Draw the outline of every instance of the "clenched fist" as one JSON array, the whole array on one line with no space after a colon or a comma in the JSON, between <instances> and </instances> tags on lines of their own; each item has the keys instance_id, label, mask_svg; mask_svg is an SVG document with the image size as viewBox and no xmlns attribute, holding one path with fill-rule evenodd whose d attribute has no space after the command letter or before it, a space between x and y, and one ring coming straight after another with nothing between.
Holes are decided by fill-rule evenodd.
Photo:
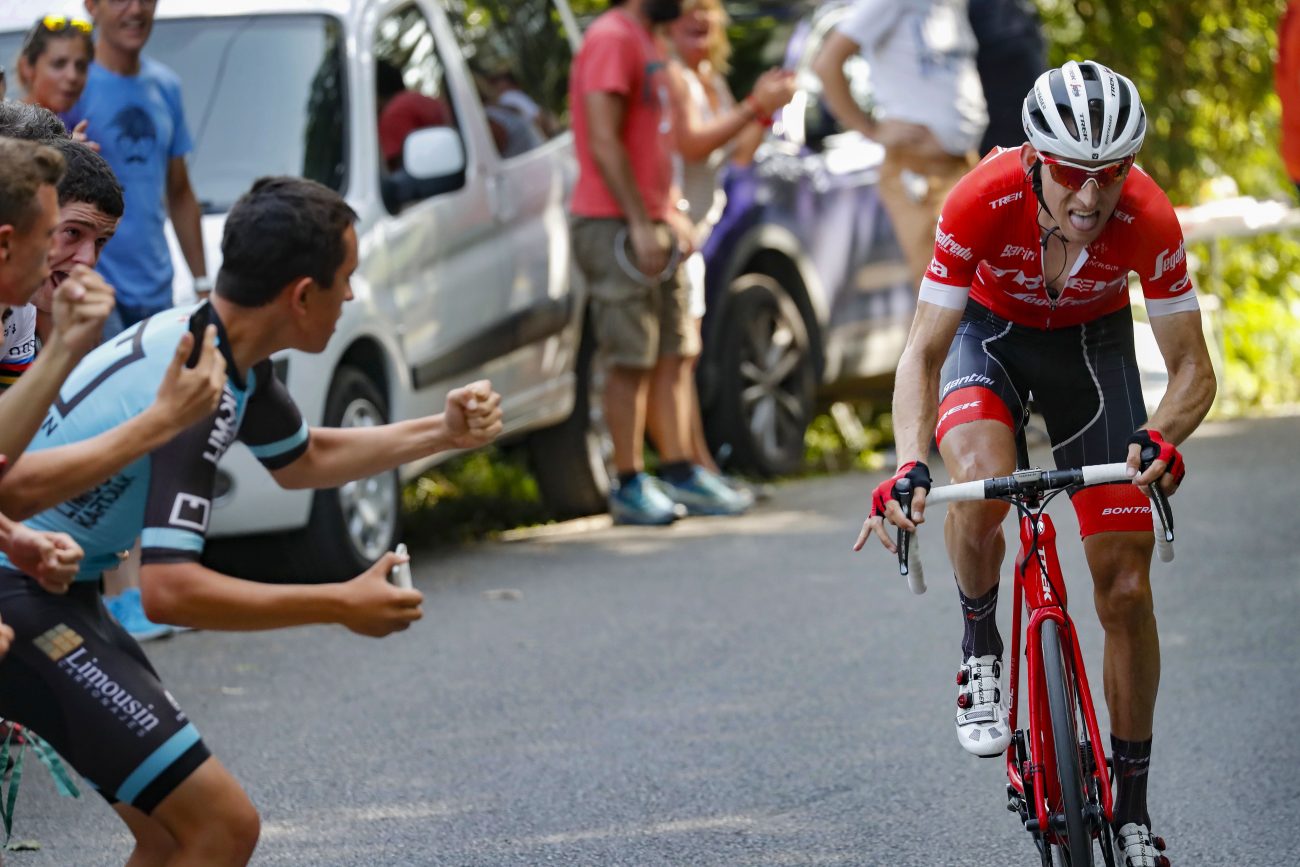
<instances>
[{"instance_id":1,"label":"clenched fist","mask_svg":"<svg viewBox=\"0 0 1300 867\"><path fill-rule=\"evenodd\" d=\"M490 381L481 380L451 391L447 396L444 414L445 434L449 448L464 449L476 448L492 442L502 431L501 395L492 390Z\"/></svg>"}]
</instances>

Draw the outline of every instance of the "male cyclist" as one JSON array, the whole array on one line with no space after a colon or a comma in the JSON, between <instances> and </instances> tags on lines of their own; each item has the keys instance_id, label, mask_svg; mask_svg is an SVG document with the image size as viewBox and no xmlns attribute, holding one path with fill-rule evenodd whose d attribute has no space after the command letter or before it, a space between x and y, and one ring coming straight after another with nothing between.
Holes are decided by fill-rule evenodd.
<instances>
[{"instance_id":1,"label":"male cyclist","mask_svg":"<svg viewBox=\"0 0 1300 867\"><path fill-rule=\"evenodd\" d=\"M1159 671L1159 645L1149 578L1153 539L1148 485L1174 493L1185 469L1176 447L1195 429L1210 407L1216 386L1201 328L1199 307L1186 271L1181 229L1169 201L1150 177L1133 163L1148 127L1137 89L1130 80L1094 62L1069 63L1040 75L1022 108L1027 145L994 152L958 184L945 204L907 347L898 367L894 409L899 471L876 489L857 547L874 531L892 552L885 521L912 531L922 520L931 475L923 462L933 435L954 482L1010 473L1016 468L1016 438L1030 394L1045 419L1058 468L1127 460L1134 482L1088 488L1073 497L1094 586L1095 605L1105 633L1104 680L1111 725L1117 792L1114 817L1118 863L1127 867L1167 865L1162 841L1151 836L1145 789ZM956 725L959 743L977 756L996 756L1011 740L999 678L1003 646L995 616L1006 504L994 501L951 505L944 536L957 581L965 628ZM1166 394L1148 421L1136 369L1128 294L1128 273L1138 272L1152 329L1171 376ZM919 488L910 521L895 500L894 484L904 477ZM1140 468L1140 450L1155 445L1159 458Z\"/></svg>"}]
</instances>

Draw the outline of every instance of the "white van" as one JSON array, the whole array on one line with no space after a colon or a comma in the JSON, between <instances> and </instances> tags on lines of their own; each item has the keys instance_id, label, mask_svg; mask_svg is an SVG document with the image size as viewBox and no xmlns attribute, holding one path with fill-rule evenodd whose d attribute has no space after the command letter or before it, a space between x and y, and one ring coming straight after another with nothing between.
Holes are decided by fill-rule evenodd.
<instances>
[{"instance_id":1,"label":"white van","mask_svg":"<svg viewBox=\"0 0 1300 867\"><path fill-rule=\"evenodd\" d=\"M190 177L204 209L203 230L209 273L216 273L225 212L258 176L280 174L304 175L342 192L359 215L360 265L336 335L320 356L288 352L276 358L276 368L312 425L368 425L439 412L450 388L486 376L503 395L506 439L533 435L547 502L559 514L602 510L608 478L587 429L585 399L575 415L576 377L585 300L571 262L565 209L576 174L571 133L567 132L567 75L579 32L565 0L169 0L160 4L146 53L178 73L195 150L189 157ZM399 531L400 483L426 470L432 461L416 462L397 472L317 493L281 490L241 447L223 461L208 553L215 563L284 578L321 579L352 576L394 544ZM378 131L381 69L440 112L439 124L406 135L400 157L385 161ZM0 63L12 65L22 33L38 15L9 13L0 22ZM189 272L172 237L178 301L190 297ZM519 111L502 107L509 101L539 110L537 121L519 128ZM38 11L86 15L77 4L56 0ZM512 80L517 93L500 100Z\"/></svg>"}]
</instances>

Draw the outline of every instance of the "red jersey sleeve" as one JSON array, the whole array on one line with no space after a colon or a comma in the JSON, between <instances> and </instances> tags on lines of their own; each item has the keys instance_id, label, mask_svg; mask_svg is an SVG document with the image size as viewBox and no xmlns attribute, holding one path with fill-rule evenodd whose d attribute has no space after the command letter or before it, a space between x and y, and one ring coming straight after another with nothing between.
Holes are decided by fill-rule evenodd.
<instances>
[{"instance_id":1,"label":"red jersey sleeve","mask_svg":"<svg viewBox=\"0 0 1300 867\"><path fill-rule=\"evenodd\" d=\"M609 26L589 31L582 49L583 59L579 89L580 93L602 92L626 95L632 94L637 83L641 50L635 39L635 33L630 36L621 27Z\"/></svg>"},{"instance_id":2,"label":"red jersey sleeve","mask_svg":"<svg viewBox=\"0 0 1300 867\"><path fill-rule=\"evenodd\" d=\"M952 309L964 309L979 262L988 257L985 252L997 233L998 220L991 218L989 202L1003 196L1009 159L1019 159L1014 151L1004 151L984 160L956 184L945 201L936 229L934 254L920 285L919 300Z\"/></svg>"},{"instance_id":3,"label":"red jersey sleeve","mask_svg":"<svg viewBox=\"0 0 1300 867\"><path fill-rule=\"evenodd\" d=\"M1199 304L1188 273L1183 235L1176 213L1165 194L1152 179L1143 172L1135 185L1135 208L1140 214L1141 231L1132 233L1139 241L1136 251L1136 265L1148 314L1152 317L1199 310ZM1116 212L1127 210L1128 203L1122 201Z\"/></svg>"}]
</instances>

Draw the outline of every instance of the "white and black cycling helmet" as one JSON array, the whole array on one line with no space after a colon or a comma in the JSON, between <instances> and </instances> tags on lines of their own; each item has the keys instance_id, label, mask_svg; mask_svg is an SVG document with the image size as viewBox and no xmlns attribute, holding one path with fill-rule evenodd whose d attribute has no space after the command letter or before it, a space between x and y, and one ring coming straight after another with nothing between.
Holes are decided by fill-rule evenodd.
<instances>
[{"instance_id":1,"label":"white and black cycling helmet","mask_svg":"<svg viewBox=\"0 0 1300 867\"><path fill-rule=\"evenodd\" d=\"M1061 67L1042 73L1025 99L1022 110L1022 123L1029 142L1037 150L1062 158L1090 161L1113 161L1133 155L1140 149L1147 129L1146 117L1137 88L1131 80L1094 61L1069 61Z\"/></svg>"}]
</instances>

